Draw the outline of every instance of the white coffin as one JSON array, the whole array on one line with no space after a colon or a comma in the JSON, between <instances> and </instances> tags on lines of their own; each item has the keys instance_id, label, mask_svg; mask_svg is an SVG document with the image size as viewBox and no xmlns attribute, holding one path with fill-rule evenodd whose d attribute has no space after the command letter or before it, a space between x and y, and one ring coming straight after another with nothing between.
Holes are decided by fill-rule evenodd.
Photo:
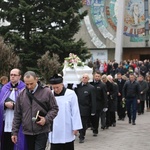
<instances>
[{"instance_id":1,"label":"white coffin","mask_svg":"<svg viewBox=\"0 0 150 150\"><path fill-rule=\"evenodd\" d=\"M90 79L89 81L90 83L93 79L93 74L92 76L93 70L93 69L87 66L74 66L74 68L66 67L66 65L63 69L63 77L64 83L69 84L73 84L71 83L78 84L81 82L81 77L82 79L83 74L87 73L88 74Z\"/></svg>"}]
</instances>

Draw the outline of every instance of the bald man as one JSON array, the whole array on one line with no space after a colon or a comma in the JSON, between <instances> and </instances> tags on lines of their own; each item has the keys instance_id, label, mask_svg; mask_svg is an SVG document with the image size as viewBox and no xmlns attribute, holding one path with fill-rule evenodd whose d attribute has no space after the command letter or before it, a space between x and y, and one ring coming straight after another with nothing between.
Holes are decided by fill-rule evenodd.
<instances>
[{"instance_id":1,"label":"bald man","mask_svg":"<svg viewBox=\"0 0 150 150\"><path fill-rule=\"evenodd\" d=\"M78 98L79 106L81 117L83 128L84 129L79 130L80 135L79 136L79 143L84 143L85 136L87 127L87 123L91 115L95 115L96 111L96 97L94 85L93 87L89 82L89 75L87 74L83 74L81 81L81 82L77 87L76 89L75 87L75 91L76 93Z\"/></svg>"}]
</instances>

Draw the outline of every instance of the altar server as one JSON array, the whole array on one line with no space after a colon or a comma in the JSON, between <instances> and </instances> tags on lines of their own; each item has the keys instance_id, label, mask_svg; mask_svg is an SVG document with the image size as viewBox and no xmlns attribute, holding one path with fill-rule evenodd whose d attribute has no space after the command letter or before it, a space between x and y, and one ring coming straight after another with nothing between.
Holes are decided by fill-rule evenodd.
<instances>
[{"instance_id":1,"label":"altar server","mask_svg":"<svg viewBox=\"0 0 150 150\"><path fill-rule=\"evenodd\" d=\"M78 131L78 130L82 128L82 125L79 110L78 102L77 97L74 91L69 89L65 88L63 84L63 79L59 74L58 76L57 74L50 78L50 83L53 90L53 93L56 99L57 103L59 107L59 111L57 116L56 117L53 122L53 125L52 132L49 133L49 140L51 144L51 150L74 150L74 144L75 136L77 135Z\"/></svg>"}]
</instances>

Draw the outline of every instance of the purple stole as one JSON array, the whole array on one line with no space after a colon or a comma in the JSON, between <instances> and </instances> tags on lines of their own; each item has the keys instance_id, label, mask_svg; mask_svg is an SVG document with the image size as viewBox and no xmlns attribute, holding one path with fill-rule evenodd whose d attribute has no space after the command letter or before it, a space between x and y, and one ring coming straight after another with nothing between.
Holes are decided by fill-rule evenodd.
<instances>
[{"instance_id":1,"label":"purple stole","mask_svg":"<svg viewBox=\"0 0 150 150\"><path fill-rule=\"evenodd\" d=\"M11 86L11 82L9 82L3 86L0 93L0 140L2 137L2 133L4 132L3 129L3 121L4 107L4 103L7 97L9 97L10 94L12 90ZM18 135L18 141L14 146L14 150L27 150L25 142L25 138L22 132L22 128L20 125L20 129ZM15 99L16 101L18 94L19 96L20 91L25 88L25 86L24 82L20 81L18 84L18 85L15 89L15 95L16 99ZM2 148L1 150L3 150Z\"/></svg>"}]
</instances>

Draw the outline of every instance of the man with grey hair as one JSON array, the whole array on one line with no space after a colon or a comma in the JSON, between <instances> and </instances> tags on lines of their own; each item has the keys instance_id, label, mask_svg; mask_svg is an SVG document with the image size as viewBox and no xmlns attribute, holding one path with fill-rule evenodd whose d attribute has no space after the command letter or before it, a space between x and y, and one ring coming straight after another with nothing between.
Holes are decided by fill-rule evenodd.
<instances>
[{"instance_id":1,"label":"man with grey hair","mask_svg":"<svg viewBox=\"0 0 150 150\"><path fill-rule=\"evenodd\" d=\"M118 87L117 82L116 84L113 80L113 77L110 75L108 75L107 78L110 83L111 83L113 88L112 89L110 97L108 102L110 114L110 126L111 126L115 127L116 125L116 116L115 112L117 109L117 101Z\"/></svg>"},{"instance_id":2,"label":"man with grey hair","mask_svg":"<svg viewBox=\"0 0 150 150\"><path fill-rule=\"evenodd\" d=\"M22 91L18 97L15 108L14 112L14 116L12 128L12 136L11 138L14 143L16 143L18 139L17 138L19 127L21 123L23 127L23 132L26 138L28 149L29 150L45 150L46 145L48 137L48 134L51 129L50 127L51 127L53 120L56 116L58 111L58 107L55 98L52 93L49 87L43 86L40 83L37 78L36 74L32 71L29 71L24 74L24 81L26 85L26 88Z\"/></svg>"},{"instance_id":3,"label":"man with grey hair","mask_svg":"<svg viewBox=\"0 0 150 150\"><path fill-rule=\"evenodd\" d=\"M81 117L83 129L79 130L80 135L79 136L79 143L84 143L85 136L86 132L87 126L88 121L91 115L95 115L96 111L96 98L95 89L93 85L92 85L88 82L89 80L89 75L87 74L83 74L81 81L81 82L78 86L77 84L77 88L75 88L75 92L76 92L78 98L79 106Z\"/></svg>"}]
</instances>

